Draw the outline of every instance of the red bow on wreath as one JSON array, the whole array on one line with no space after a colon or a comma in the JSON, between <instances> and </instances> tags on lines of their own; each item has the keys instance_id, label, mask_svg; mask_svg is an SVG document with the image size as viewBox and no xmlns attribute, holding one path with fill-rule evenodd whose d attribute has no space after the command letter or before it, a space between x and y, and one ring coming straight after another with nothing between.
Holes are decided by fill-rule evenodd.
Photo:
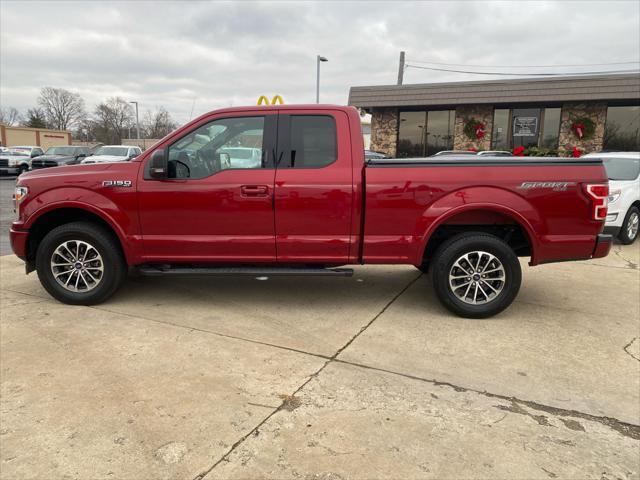
<instances>
[{"instance_id":1,"label":"red bow on wreath","mask_svg":"<svg viewBox=\"0 0 640 480\"><path fill-rule=\"evenodd\" d=\"M513 149L512 154L515 156L524 156L524 152L525 148L522 146L518 146Z\"/></svg>"},{"instance_id":2,"label":"red bow on wreath","mask_svg":"<svg viewBox=\"0 0 640 480\"><path fill-rule=\"evenodd\" d=\"M584 135L584 131L585 127L584 123L572 123L572 128L578 138L581 139Z\"/></svg>"},{"instance_id":3,"label":"red bow on wreath","mask_svg":"<svg viewBox=\"0 0 640 480\"><path fill-rule=\"evenodd\" d=\"M582 151L575 146L574 146L571 153L573 158L578 158L582 155Z\"/></svg>"},{"instance_id":4,"label":"red bow on wreath","mask_svg":"<svg viewBox=\"0 0 640 480\"><path fill-rule=\"evenodd\" d=\"M475 135L476 139L482 139L485 135L485 124L483 123L477 123L474 128L475 128Z\"/></svg>"}]
</instances>

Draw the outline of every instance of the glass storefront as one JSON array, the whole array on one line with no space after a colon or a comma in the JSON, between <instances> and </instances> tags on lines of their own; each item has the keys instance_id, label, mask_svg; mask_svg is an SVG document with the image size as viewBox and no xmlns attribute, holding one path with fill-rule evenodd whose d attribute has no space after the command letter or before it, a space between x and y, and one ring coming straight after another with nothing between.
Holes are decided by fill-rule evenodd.
<instances>
[{"instance_id":1,"label":"glass storefront","mask_svg":"<svg viewBox=\"0 0 640 480\"><path fill-rule=\"evenodd\" d=\"M453 146L453 141L455 110L435 110L433 111L414 111L400 112L399 119L398 146L398 157L420 157L429 156L443 150L451 150Z\"/></svg>"},{"instance_id":2,"label":"glass storefront","mask_svg":"<svg viewBox=\"0 0 640 480\"><path fill-rule=\"evenodd\" d=\"M640 151L640 106L617 106L613 107L608 107L603 144L603 151Z\"/></svg>"},{"instance_id":3,"label":"glass storefront","mask_svg":"<svg viewBox=\"0 0 640 480\"><path fill-rule=\"evenodd\" d=\"M542 139L540 143L541 147L549 149L555 149L558 147L560 123L561 121L561 108L545 108L544 111L543 116Z\"/></svg>"},{"instance_id":4,"label":"glass storefront","mask_svg":"<svg viewBox=\"0 0 640 480\"><path fill-rule=\"evenodd\" d=\"M510 109L495 109L494 113L491 148L497 150L510 150L509 133L509 125Z\"/></svg>"}]
</instances>

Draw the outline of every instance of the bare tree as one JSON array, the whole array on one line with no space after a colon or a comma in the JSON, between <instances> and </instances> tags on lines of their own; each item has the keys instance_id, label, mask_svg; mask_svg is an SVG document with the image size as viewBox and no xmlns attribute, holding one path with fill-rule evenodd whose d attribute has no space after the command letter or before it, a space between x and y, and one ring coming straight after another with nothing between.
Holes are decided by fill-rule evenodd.
<instances>
[{"instance_id":1,"label":"bare tree","mask_svg":"<svg viewBox=\"0 0 640 480\"><path fill-rule=\"evenodd\" d=\"M170 113L162 106L156 108L156 112L147 111L143 123L143 130L144 128L146 138L158 139L163 137L172 131L176 129L177 125L172 119Z\"/></svg>"},{"instance_id":2,"label":"bare tree","mask_svg":"<svg viewBox=\"0 0 640 480\"><path fill-rule=\"evenodd\" d=\"M65 130L72 127L80 122L85 116L84 101L78 93L74 93L64 89L49 87L45 87L41 89L38 104L43 111L49 125L54 128L61 130Z\"/></svg>"},{"instance_id":3,"label":"bare tree","mask_svg":"<svg viewBox=\"0 0 640 480\"><path fill-rule=\"evenodd\" d=\"M93 128L92 129L97 140L110 143L121 144L124 131L133 124L134 114L130 104L119 97L112 97L97 106L94 113Z\"/></svg>"},{"instance_id":4,"label":"bare tree","mask_svg":"<svg viewBox=\"0 0 640 480\"><path fill-rule=\"evenodd\" d=\"M27 117L21 123L22 127L39 128L48 128L46 117L42 109L36 107L27 110Z\"/></svg>"},{"instance_id":5,"label":"bare tree","mask_svg":"<svg viewBox=\"0 0 640 480\"><path fill-rule=\"evenodd\" d=\"M0 109L0 123L3 123L9 126L13 126L18 124L20 122L21 118L19 111L13 107L9 107Z\"/></svg>"}]
</instances>

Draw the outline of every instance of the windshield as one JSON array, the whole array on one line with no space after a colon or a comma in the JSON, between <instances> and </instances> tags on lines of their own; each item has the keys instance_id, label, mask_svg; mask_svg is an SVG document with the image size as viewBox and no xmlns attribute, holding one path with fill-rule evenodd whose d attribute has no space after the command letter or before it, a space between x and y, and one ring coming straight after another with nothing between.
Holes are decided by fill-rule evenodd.
<instances>
[{"instance_id":1,"label":"windshield","mask_svg":"<svg viewBox=\"0 0 640 480\"><path fill-rule=\"evenodd\" d=\"M635 180L640 173L640 159L622 158L605 158L603 161L609 180Z\"/></svg>"},{"instance_id":2,"label":"windshield","mask_svg":"<svg viewBox=\"0 0 640 480\"><path fill-rule=\"evenodd\" d=\"M75 153L75 147L50 147L50 148L46 150L45 154L48 155L74 155Z\"/></svg>"},{"instance_id":3,"label":"windshield","mask_svg":"<svg viewBox=\"0 0 640 480\"><path fill-rule=\"evenodd\" d=\"M124 147L100 147L95 153L95 155L109 155L126 157L128 154L128 148Z\"/></svg>"},{"instance_id":4,"label":"windshield","mask_svg":"<svg viewBox=\"0 0 640 480\"><path fill-rule=\"evenodd\" d=\"M22 150L17 150L11 149L13 150L9 150L8 154L14 156L29 156L29 152Z\"/></svg>"}]
</instances>

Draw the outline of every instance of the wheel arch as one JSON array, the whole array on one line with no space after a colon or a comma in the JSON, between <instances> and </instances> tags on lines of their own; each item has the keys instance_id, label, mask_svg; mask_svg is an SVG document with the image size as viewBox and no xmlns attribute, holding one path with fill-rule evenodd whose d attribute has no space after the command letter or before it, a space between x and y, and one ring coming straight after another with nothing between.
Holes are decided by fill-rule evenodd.
<instances>
[{"instance_id":1,"label":"wheel arch","mask_svg":"<svg viewBox=\"0 0 640 480\"><path fill-rule=\"evenodd\" d=\"M506 241L519 256L531 256L531 264L535 264L538 246L534 228L528 220L516 210L500 204L488 203L471 203L449 209L434 222L432 222L422 238L418 251L417 264L425 264L435 252L440 244L452 236L465 231L479 231L493 234ZM520 244L522 240L526 241L526 246Z\"/></svg>"},{"instance_id":2,"label":"wheel arch","mask_svg":"<svg viewBox=\"0 0 640 480\"><path fill-rule=\"evenodd\" d=\"M28 226L29 234L27 238L27 253L26 257L28 268L33 267L38 246L47 233L58 226L79 221L83 221L99 225L112 234L123 256L130 265L129 249L126 242L126 236L114 220L104 213L88 205L75 203L64 203L62 204L47 205L30 217Z\"/></svg>"}]
</instances>

